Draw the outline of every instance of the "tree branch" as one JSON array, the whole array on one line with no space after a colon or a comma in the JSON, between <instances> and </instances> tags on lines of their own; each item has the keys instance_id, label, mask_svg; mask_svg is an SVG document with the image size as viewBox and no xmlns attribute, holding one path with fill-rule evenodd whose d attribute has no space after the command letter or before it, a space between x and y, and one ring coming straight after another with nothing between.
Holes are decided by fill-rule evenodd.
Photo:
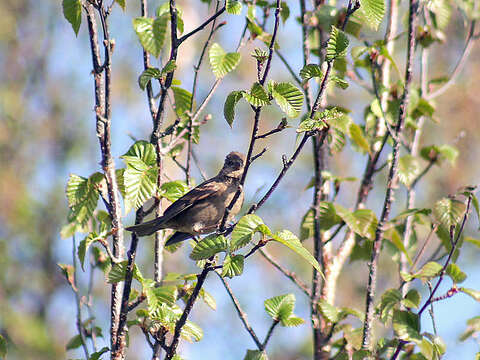
<instances>
[{"instance_id":1,"label":"tree branch","mask_svg":"<svg viewBox=\"0 0 480 360\"><path fill-rule=\"evenodd\" d=\"M362 348L367 350L370 349L371 328L373 322L374 298L376 287L377 265L384 233L384 226L388 221L394 194L394 189L397 179L397 170L399 157L400 143L394 139L394 144L392 152L392 162L390 167L384 204L381 217L376 230L371 259L369 265L369 276L367 288L366 303L366 314L364 322L362 340ZM415 30L418 7L418 0L409 0L408 42L404 92L401 100L398 120L396 126L395 132L397 136L402 132L404 123L407 113L407 107L409 103L409 92L412 79L413 65L415 45Z\"/></svg>"}]
</instances>

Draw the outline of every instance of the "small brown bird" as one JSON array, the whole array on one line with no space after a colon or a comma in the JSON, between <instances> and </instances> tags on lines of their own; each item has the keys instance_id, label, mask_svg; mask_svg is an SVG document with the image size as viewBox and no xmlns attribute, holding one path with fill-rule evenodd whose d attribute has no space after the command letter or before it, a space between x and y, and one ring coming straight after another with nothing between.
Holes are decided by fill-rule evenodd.
<instances>
[{"instance_id":1,"label":"small brown bird","mask_svg":"<svg viewBox=\"0 0 480 360\"><path fill-rule=\"evenodd\" d=\"M161 229L172 229L176 231L164 245L168 246L187 239L195 235L205 234L215 231L223 218L226 208L230 203L240 186L240 181L245 164L245 156L238 152L231 152L226 157L224 166L216 176L202 183L171 204L165 211L163 216L144 223L128 227L126 230L134 232L139 236L150 235ZM244 195L242 190L229 215L227 221L231 220L240 210L243 203Z\"/></svg>"}]
</instances>

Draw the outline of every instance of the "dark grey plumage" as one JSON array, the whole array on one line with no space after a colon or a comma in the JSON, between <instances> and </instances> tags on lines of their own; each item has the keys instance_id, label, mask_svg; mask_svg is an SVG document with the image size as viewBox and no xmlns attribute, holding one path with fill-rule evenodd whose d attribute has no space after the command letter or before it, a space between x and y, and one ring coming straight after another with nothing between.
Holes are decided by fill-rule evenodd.
<instances>
[{"instance_id":1,"label":"dark grey plumage","mask_svg":"<svg viewBox=\"0 0 480 360\"><path fill-rule=\"evenodd\" d=\"M226 208L230 203L239 187L241 178L245 164L245 156L237 152L231 152L227 156L223 167L218 174L218 175L202 183L171 204L165 211L163 216L144 223L132 226L126 228L126 230L134 232L139 236L143 236L150 235L159 230L164 229L173 229L178 231L167 241L166 245L170 245L187 239L195 235L205 234L215 231L223 218ZM239 211L242 205L244 196L242 191L239 198L235 203L229 215L228 220L231 220Z\"/></svg>"}]
</instances>

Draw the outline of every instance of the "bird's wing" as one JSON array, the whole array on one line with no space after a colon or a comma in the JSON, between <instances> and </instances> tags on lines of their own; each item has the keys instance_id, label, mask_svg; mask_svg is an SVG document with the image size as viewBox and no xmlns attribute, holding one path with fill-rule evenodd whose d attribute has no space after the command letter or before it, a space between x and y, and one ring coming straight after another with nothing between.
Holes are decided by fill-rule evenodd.
<instances>
[{"instance_id":1,"label":"bird's wing","mask_svg":"<svg viewBox=\"0 0 480 360\"><path fill-rule=\"evenodd\" d=\"M220 181L215 177L202 183L193 189L171 204L165 211L163 216L163 220L167 221L193 206L200 201L208 198L214 195L218 192L221 192L226 190L227 185Z\"/></svg>"}]
</instances>

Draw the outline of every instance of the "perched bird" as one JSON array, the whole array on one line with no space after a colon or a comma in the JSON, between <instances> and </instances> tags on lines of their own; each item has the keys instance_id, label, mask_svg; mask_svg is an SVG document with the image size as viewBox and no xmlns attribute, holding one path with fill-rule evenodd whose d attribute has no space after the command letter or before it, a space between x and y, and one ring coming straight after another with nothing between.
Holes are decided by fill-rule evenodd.
<instances>
[{"instance_id":1,"label":"perched bird","mask_svg":"<svg viewBox=\"0 0 480 360\"><path fill-rule=\"evenodd\" d=\"M164 212L163 216L144 223L128 227L126 230L134 232L139 236L150 235L161 229L173 229L177 232L164 244L168 246L187 239L195 235L210 233L216 230L223 218L226 208L230 203L240 186L240 180L242 176L245 164L245 156L238 152L231 152L226 157L223 167L216 176L202 183L171 204ZM242 190L229 215L227 221L231 220L239 211L243 203L244 195Z\"/></svg>"}]
</instances>

